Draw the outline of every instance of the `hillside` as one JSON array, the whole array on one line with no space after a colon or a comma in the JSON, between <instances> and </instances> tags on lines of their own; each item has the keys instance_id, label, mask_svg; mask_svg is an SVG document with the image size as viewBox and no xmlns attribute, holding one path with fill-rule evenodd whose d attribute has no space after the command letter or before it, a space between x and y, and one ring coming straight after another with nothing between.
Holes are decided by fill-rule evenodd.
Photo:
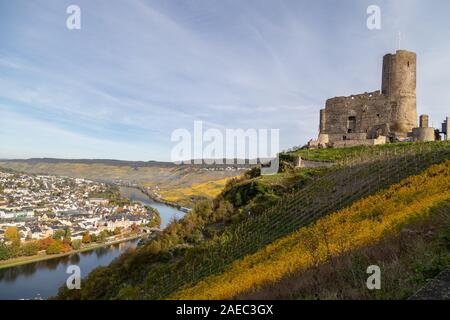
<instances>
[{"instance_id":1,"label":"hillside","mask_svg":"<svg viewBox=\"0 0 450 320\"><path fill-rule=\"evenodd\" d=\"M259 252L272 243L276 245L277 241L289 235L357 202L374 196L392 186L391 193L396 194L404 179L420 174L432 165L441 163L450 158L450 144L444 143L394 145L388 148L371 148L361 150L339 160L334 168L309 172L305 176L303 169L271 177L259 177L250 172L246 177L230 181L223 192L211 203L198 204L193 212L180 221L171 225L154 241L135 252L124 255L108 268L99 268L88 277L79 293L69 292L63 289L58 298L81 299L112 298L133 298L148 299L174 297L191 297L189 288L202 287L210 279L228 274L232 281L239 281L238 273L227 273L234 265ZM366 244L375 240L382 235L381 231L366 239ZM230 292L225 296L230 297L252 287L248 285L240 291ZM430 195L429 207L437 200ZM371 218L364 218L365 223L371 223ZM356 210L356 216L365 212ZM449 187L443 183L444 192ZM276 279L284 276L282 271ZM447 164L443 170L448 170Z\"/></svg>"},{"instance_id":2,"label":"hillside","mask_svg":"<svg viewBox=\"0 0 450 320\"><path fill-rule=\"evenodd\" d=\"M221 191L227 179L241 174L244 170L204 170L211 166L176 165L172 163L150 161L146 162L109 160L81 160L59 159L45 159L13 160L0 160L0 166L22 172L37 174L47 174L80 178L85 178L105 182L116 182L131 183L146 187L149 191L162 196L163 200L174 201L183 206L192 206L195 200L214 197Z\"/></svg>"},{"instance_id":3,"label":"hillside","mask_svg":"<svg viewBox=\"0 0 450 320\"><path fill-rule=\"evenodd\" d=\"M254 253L232 263L223 273L203 279L199 284L180 291L169 298L179 299L230 299L246 291L255 290L263 284L279 282L283 277L300 269L316 266L328 261L334 256L340 256L354 250L377 242L388 233L395 235L399 229L413 219L421 218L429 214L429 209L445 201L450 201L450 160L442 164L433 166L418 175L407 178L385 190L355 202L350 206L319 219L313 225L301 228L293 233L266 246Z\"/></svg>"}]
</instances>

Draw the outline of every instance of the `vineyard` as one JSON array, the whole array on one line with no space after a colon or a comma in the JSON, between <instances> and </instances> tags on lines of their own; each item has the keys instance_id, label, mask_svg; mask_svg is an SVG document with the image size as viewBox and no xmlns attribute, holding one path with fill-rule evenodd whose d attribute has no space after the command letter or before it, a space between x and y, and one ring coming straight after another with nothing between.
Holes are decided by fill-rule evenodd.
<instances>
[{"instance_id":1,"label":"vineyard","mask_svg":"<svg viewBox=\"0 0 450 320\"><path fill-rule=\"evenodd\" d=\"M432 165L442 163L450 158L450 143L446 142L430 143L398 144L383 148L376 147L372 148L353 149L345 152L345 157L334 160L336 165L306 179L300 172L297 179L306 181L298 188L280 193L279 199L269 205L256 215L248 215L243 219L224 227L221 232L196 243L177 241L169 231L165 235L165 249L161 251L160 243L152 242L133 252L123 255L108 267L102 267L91 273L87 279L83 281L82 290L75 292L62 289L58 297L66 299L162 299L179 296L183 291L201 284L207 279L224 274L232 265L302 228L311 226L319 220L362 199L369 197L398 183L407 178L421 173ZM251 185L253 180L266 184L284 184L282 175L270 178L258 177L252 178L246 183ZM179 228L192 228L192 224L184 227L180 223ZM324 157L318 149L316 156ZM290 179L296 175L285 175ZM238 182L237 187L243 187Z\"/></svg>"},{"instance_id":2,"label":"vineyard","mask_svg":"<svg viewBox=\"0 0 450 320\"><path fill-rule=\"evenodd\" d=\"M394 233L404 224L412 219L428 215L428 209L440 203L450 200L450 160L442 164L432 166L421 174L407 178L385 190L356 202L350 206L318 220L315 224L301 229L268 245L257 252L234 262L223 273L204 279L192 287L178 292L169 298L182 299L230 299L243 292L254 289L263 284L278 282L283 276L293 273L299 268L311 267L330 260L332 256L339 256L351 250L376 243L387 233Z\"/></svg>"},{"instance_id":3,"label":"vineyard","mask_svg":"<svg viewBox=\"0 0 450 320\"><path fill-rule=\"evenodd\" d=\"M327 214L345 207L357 200L375 193L396 183L409 176L418 174L430 166L444 161L450 158L450 143L433 143L431 144L412 144L407 149L403 146L379 149L374 152L363 151L359 153L351 154L339 162L335 170L310 183L304 188L297 192L284 196L279 203L257 217L248 219L235 227L230 228L219 238L187 251L181 260L152 270L147 274L144 284L130 283L136 290L132 290L139 298L154 299L163 298L206 277L223 272L230 263L253 253L276 240L312 223Z\"/></svg>"}]
</instances>

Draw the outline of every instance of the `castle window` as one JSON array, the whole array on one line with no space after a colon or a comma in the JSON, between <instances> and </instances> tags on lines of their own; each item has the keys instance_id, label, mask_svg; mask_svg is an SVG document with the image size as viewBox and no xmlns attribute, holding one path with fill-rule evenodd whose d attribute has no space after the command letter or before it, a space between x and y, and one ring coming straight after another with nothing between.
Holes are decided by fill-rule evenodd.
<instances>
[{"instance_id":1,"label":"castle window","mask_svg":"<svg viewBox=\"0 0 450 320\"><path fill-rule=\"evenodd\" d=\"M355 132L356 128L356 117L352 116L348 118L347 125L347 130L348 128L347 132L349 133L351 133Z\"/></svg>"},{"instance_id":2,"label":"castle window","mask_svg":"<svg viewBox=\"0 0 450 320\"><path fill-rule=\"evenodd\" d=\"M410 62L408 60L407 65L409 68L410 66Z\"/></svg>"}]
</instances>

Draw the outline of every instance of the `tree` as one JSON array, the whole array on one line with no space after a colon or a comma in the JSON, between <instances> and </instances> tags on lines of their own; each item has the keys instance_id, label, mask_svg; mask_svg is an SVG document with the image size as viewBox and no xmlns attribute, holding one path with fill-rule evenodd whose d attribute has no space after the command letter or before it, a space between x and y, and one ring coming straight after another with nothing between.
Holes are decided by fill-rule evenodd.
<instances>
[{"instance_id":1,"label":"tree","mask_svg":"<svg viewBox=\"0 0 450 320\"><path fill-rule=\"evenodd\" d=\"M38 241L39 246L39 250L47 250L47 248L51 245L57 241L49 236L48 238L42 239Z\"/></svg>"},{"instance_id":2,"label":"tree","mask_svg":"<svg viewBox=\"0 0 450 320\"><path fill-rule=\"evenodd\" d=\"M80 240L74 240L73 242L72 240L71 246L73 250L77 250L81 248L82 241Z\"/></svg>"},{"instance_id":3,"label":"tree","mask_svg":"<svg viewBox=\"0 0 450 320\"><path fill-rule=\"evenodd\" d=\"M191 243L197 244L201 242L203 238L203 234L202 233L199 229L195 229L194 232L187 237L187 241Z\"/></svg>"},{"instance_id":4,"label":"tree","mask_svg":"<svg viewBox=\"0 0 450 320\"><path fill-rule=\"evenodd\" d=\"M87 244L92 242L92 238L88 231L84 233L82 237L82 243L83 243Z\"/></svg>"},{"instance_id":5,"label":"tree","mask_svg":"<svg viewBox=\"0 0 450 320\"><path fill-rule=\"evenodd\" d=\"M134 222L131 226L131 232L134 233L138 233L139 231L139 226L135 223Z\"/></svg>"},{"instance_id":6,"label":"tree","mask_svg":"<svg viewBox=\"0 0 450 320\"><path fill-rule=\"evenodd\" d=\"M39 246L38 242L34 241L30 242L28 242L24 243L21 247L21 254L25 256L30 256L35 255L37 254L39 250Z\"/></svg>"},{"instance_id":7,"label":"tree","mask_svg":"<svg viewBox=\"0 0 450 320\"><path fill-rule=\"evenodd\" d=\"M147 225L148 227L153 228L153 227L157 227L159 228L161 224L161 218L159 213L157 209L153 209L152 214L153 214L152 219Z\"/></svg>"},{"instance_id":8,"label":"tree","mask_svg":"<svg viewBox=\"0 0 450 320\"><path fill-rule=\"evenodd\" d=\"M6 260L11 258L11 254L10 247L5 244L1 242L0 243L0 260Z\"/></svg>"},{"instance_id":9,"label":"tree","mask_svg":"<svg viewBox=\"0 0 450 320\"><path fill-rule=\"evenodd\" d=\"M242 205L242 201L240 192L238 191L236 194L235 202L236 206L240 206Z\"/></svg>"},{"instance_id":10,"label":"tree","mask_svg":"<svg viewBox=\"0 0 450 320\"><path fill-rule=\"evenodd\" d=\"M20 235L17 227L8 227L5 232L4 236L5 238L13 243L13 245L20 245Z\"/></svg>"},{"instance_id":11,"label":"tree","mask_svg":"<svg viewBox=\"0 0 450 320\"><path fill-rule=\"evenodd\" d=\"M193 210L196 214L204 220L207 221L208 219L211 215L213 210L212 206L212 202L209 200L204 200L196 203Z\"/></svg>"},{"instance_id":12,"label":"tree","mask_svg":"<svg viewBox=\"0 0 450 320\"><path fill-rule=\"evenodd\" d=\"M151 242L151 243L147 245L147 249L149 253L154 255L158 254L161 250L161 243L159 241L155 240Z\"/></svg>"},{"instance_id":13,"label":"tree","mask_svg":"<svg viewBox=\"0 0 450 320\"><path fill-rule=\"evenodd\" d=\"M233 207L231 203L227 201L221 201L218 208L216 209L215 214L215 220L222 220L227 218L233 215L234 212Z\"/></svg>"},{"instance_id":14,"label":"tree","mask_svg":"<svg viewBox=\"0 0 450 320\"><path fill-rule=\"evenodd\" d=\"M116 227L113 232L114 235L119 235L123 232L122 231L120 227Z\"/></svg>"},{"instance_id":15,"label":"tree","mask_svg":"<svg viewBox=\"0 0 450 320\"><path fill-rule=\"evenodd\" d=\"M48 246L46 250L46 253L49 254L57 254L61 253L62 249L62 244L60 242L55 240L55 241Z\"/></svg>"},{"instance_id":16,"label":"tree","mask_svg":"<svg viewBox=\"0 0 450 320\"><path fill-rule=\"evenodd\" d=\"M69 244L65 243L61 243L60 252L62 253L66 253L72 251L72 247Z\"/></svg>"},{"instance_id":17,"label":"tree","mask_svg":"<svg viewBox=\"0 0 450 320\"><path fill-rule=\"evenodd\" d=\"M106 239L109 235L107 231L106 230L102 230L104 231L101 231L98 237L98 242L105 242Z\"/></svg>"},{"instance_id":18,"label":"tree","mask_svg":"<svg viewBox=\"0 0 450 320\"><path fill-rule=\"evenodd\" d=\"M63 242L66 244L70 244L71 242L71 232L70 228L66 228L65 230L64 239L63 237Z\"/></svg>"},{"instance_id":19,"label":"tree","mask_svg":"<svg viewBox=\"0 0 450 320\"><path fill-rule=\"evenodd\" d=\"M56 230L53 235L53 239L58 240L62 240L64 237L66 233L66 231L62 229L58 229L60 230Z\"/></svg>"}]
</instances>

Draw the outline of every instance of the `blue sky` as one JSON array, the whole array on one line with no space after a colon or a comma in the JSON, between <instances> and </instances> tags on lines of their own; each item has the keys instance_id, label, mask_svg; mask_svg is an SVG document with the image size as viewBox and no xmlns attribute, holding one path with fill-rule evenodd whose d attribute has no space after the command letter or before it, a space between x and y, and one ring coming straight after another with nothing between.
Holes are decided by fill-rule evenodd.
<instances>
[{"instance_id":1,"label":"blue sky","mask_svg":"<svg viewBox=\"0 0 450 320\"><path fill-rule=\"evenodd\" d=\"M205 127L224 128L280 128L281 149L303 144L318 134L318 112L329 97L376 90L380 88L382 55L397 50L397 32L402 32L402 48L418 52L418 113L428 113L436 128L450 109L450 2L446 0L421 1L413 0L380 1L346 0L342 1L208 0L170 0L152 1L92 0L50 1L0 0L0 158L56 157L61 158L109 158L133 160L170 160L170 149L175 145L170 140L171 132L179 127L193 131L193 120L202 120ZM366 28L366 9L371 3L381 7L382 29L374 32ZM65 25L67 17L66 9L71 3L81 7L81 30L68 30Z\"/></svg>"}]
</instances>

